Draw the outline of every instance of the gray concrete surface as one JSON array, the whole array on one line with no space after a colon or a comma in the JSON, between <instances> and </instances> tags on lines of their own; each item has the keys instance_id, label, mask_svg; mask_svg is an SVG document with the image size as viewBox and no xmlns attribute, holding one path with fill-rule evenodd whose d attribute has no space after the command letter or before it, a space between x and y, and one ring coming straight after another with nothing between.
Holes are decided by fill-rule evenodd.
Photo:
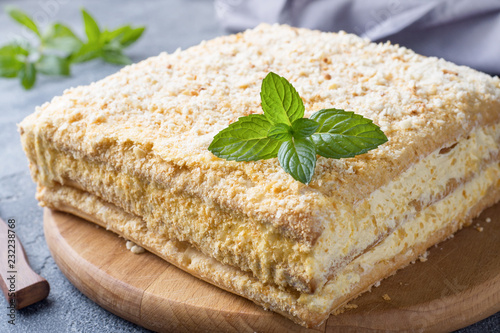
<instances>
[{"instance_id":1,"label":"gray concrete surface","mask_svg":"<svg viewBox=\"0 0 500 333\"><path fill-rule=\"evenodd\" d=\"M24 91L16 80L0 79L0 216L4 219L15 218L17 222L17 233L23 243L33 269L46 278L51 285L51 292L47 300L16 312L16 326L7 323L7 302L2 298L0 302L0 332L143 332L147 331L108 312L94 303L72 286L59 270L49 252L43 234L42 210L34 198L35 186L31 180L16 128L16 124L33 111L35 107L62 93L68 87L87 84L117 71L119 67L98 61L75 66L71 78L40 78L32 91ZM84 6L103 24L112 28L125 23L148 26L144 37L126 52L135 62L164 51L172 52L179 47L184 48L225 33L217 23L212 0L198 0L96 1L43 0L19 1L0 1L0 46L23 31L7 17L3 10L4 5L13 4L33 15L42 23L50 21L59 20L72 26L82 35L79 7ZM465 329L460 332L500 332L500 313Z\"/></svg>"}]
</instances>

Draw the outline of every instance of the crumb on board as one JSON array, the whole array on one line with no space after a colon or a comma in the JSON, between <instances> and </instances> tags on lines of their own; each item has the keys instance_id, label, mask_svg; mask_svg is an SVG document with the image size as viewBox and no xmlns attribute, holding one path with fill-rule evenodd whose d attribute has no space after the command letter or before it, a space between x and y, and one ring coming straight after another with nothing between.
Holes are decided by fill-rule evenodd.
<instances>
[{"instance_id":1,"label":"crumb on board","mask_svg":"<svg viewBox=\"0 0 500 333\"><path fill-rule=\"evenodd\" d=\"M418 258L420 262L426 262L428 259L429 252L427 250L426 252L419 256L419 258Z\"/></svg>"},{"instance_id":2,"label":"crumb on board","mask_svg":"<svg viewBox=\"0 0 500 333\"><path fill-rule=\"evenodd\" d=\"M349 310L358 308L358 305L351 303L347 304L345 304L345 305L337 309L332 313L335 315L336 315L344 313L344 312Z\"/></svg>"},{"instance_id":3,"label":"crumb on board","mask_svg":"<svg viewBox=\"0 0 500 333\"><path fill-rule=\"evenodd\" d=\"M381 281L377 281L374 285L373 283L373 287L379 287L381 283Z\"/></svg>"},{"instance_id":4,"label":"crumb on board","mask_svg":"<svg viewBox=\"0 0 500 333\"><path fill-rule=\"evenodd\" d=\"M144 252L145 250L141 247L137 245L131 241L127 240L126 244L126 248L135 254L139 254Z\"/></svg>"},{"instance_id":5,"label":"crumb on board","mask_svg":"<svg viewBox=\"0 0 500 333\"><path fill-rule=\"evenodd\" d=\"M488 223L492 222L491 221L491 217L490 219L489 217L484 220Z\"/></svg>"},{"instance_id":6,"label":"crumb on board","mask_svg":"<svg viewBox=\"0 0 500 333\"><path fill-rule=\"evenodd\" d=\"M476 229L477 231L482 232L483 232L484 228L479 226L477 226Z\"/></svg>"},{"instance_id":7,"label":"crumb on board","mask_svg":"<svg viewBox=\"0 0 500 333\"><path fill-rule=\"evenodd\" d=\"M385 294L381 297L386 301L390 301L391 299L389 295L387 294Z\"/></svg>"}]
</instances>

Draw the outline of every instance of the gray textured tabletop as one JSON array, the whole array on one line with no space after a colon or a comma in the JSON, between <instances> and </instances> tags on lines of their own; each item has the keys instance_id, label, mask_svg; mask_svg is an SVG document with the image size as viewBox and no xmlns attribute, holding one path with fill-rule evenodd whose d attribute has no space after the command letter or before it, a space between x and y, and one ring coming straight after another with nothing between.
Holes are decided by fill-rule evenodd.
<instances>
[{"instance_id":1,"label":"gray textured tabletop","mask_svg":"<svg viewBox=\"0 0 500 333\"><path fill-rule=\"evenodd\" d=\"M98 60L74 66L71 78L40 78L32 91L24 91L17 80L0 79L0 216L4 219L15 218L17 222L16 231L24 246L33 269L48 280L52 290L46 300L16 312L15 326L8 323L7 303L3 298L0 302L0 332L141 332L146 330L114 315L100 307L78 291L62 274L51 257L44 238L42 212L34 197L35 186L30 177L26 159L22 151L16 126L23 118L34 111L35 106L42 104L69 87L88 84L117 71L119 67ZM141 2L129 0L115 1L98 1L39 0L23 1L0 1L0 44L3 44L23 31L2 11L5 5L12 4L35 16L41 24L58 20L72 26L79 34L83 34L79 9L84 6L97 18L98 22L109 27L115 27L121 24L146 25L147 30L143 37L125 52L136 62L164 51L171 52L179 47L184 48L225 33L217 23L213 2L208 0L150 0ZM500 313L462 330L460 332L500 332Z\"/></svg>"}]
</instances>

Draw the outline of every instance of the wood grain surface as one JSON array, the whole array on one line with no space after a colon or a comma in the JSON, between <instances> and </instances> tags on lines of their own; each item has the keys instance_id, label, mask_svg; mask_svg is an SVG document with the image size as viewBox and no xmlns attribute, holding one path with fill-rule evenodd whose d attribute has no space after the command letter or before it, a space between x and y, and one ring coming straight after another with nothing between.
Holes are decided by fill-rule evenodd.
<instances>
[{"instance_id":1,"label":"wood grain surface","mask_svg":"<svg viewBox=\"0 0 500 333\"><path fill-rule=\"evenodd\" d=\"M168 332L371 332L383 331L396 332L402 331L429 332L449 331L464 327L500 311L500 203L486 211L474 221L472 226L457 233L455 237L430 249L427 261L415 263L383 281L380 286L352 301L357 307L336 316L332 315L325 324L315 329L306 329L279 315L264 310L250 301L217 288L188 274L150 253L134 254L126 249L124 239L91 223L69 214L46 209L44 217L44 228L47 242L53 257L61 270L76 287L99 305L121 317L155 331Z\"/></svg>"},{"instance_id":2,"label":"wood grain surface","mask_svg":"<svg viewBox=\"0 0 500 333\"><path fill-rule=\"evenodd\" d=\"M6 222L0 219L0 286L7 300L8 306L14 305L14 309L21 309L44 299L48 296L50 289L49 283L42 277L33 271L29 263L20 240L17 236L15 227L16 223L14 219L10 219Z\"/></svg>"}]
</instances>

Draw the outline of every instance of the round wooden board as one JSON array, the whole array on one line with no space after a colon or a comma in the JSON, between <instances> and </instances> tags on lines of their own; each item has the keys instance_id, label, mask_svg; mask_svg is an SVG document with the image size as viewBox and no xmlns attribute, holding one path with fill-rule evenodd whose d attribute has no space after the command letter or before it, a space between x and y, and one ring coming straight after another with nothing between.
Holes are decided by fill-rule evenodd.
<instances>
[{"instance_id":1,"label":"round wooden board","mask_svg":"<svg viewBox=\"0 0 500 333\"><path fill-rule=\"evenodd\" d=\"M249 301L213 286L190 275L148 252L138 255L127 250L124 239L91 223L69 214L46 209L44 216L45 235L50 251L60 269L77 288L99 305L121 317L155 331L196 332L286 332L413 331L449 331L464 327L500 311L500 203L484 212L470 227L458 232L455 237L432 248L427 261L415 263L382 282L381 286L353 301L358 307L336 316L330 316L326 323L316 329L308 330L279 315L266 311ZM479 223L484 232L479 232L475 226ZM485 223L487 217L491 218L491 223Z\"/></svg>"}]
</instances>

